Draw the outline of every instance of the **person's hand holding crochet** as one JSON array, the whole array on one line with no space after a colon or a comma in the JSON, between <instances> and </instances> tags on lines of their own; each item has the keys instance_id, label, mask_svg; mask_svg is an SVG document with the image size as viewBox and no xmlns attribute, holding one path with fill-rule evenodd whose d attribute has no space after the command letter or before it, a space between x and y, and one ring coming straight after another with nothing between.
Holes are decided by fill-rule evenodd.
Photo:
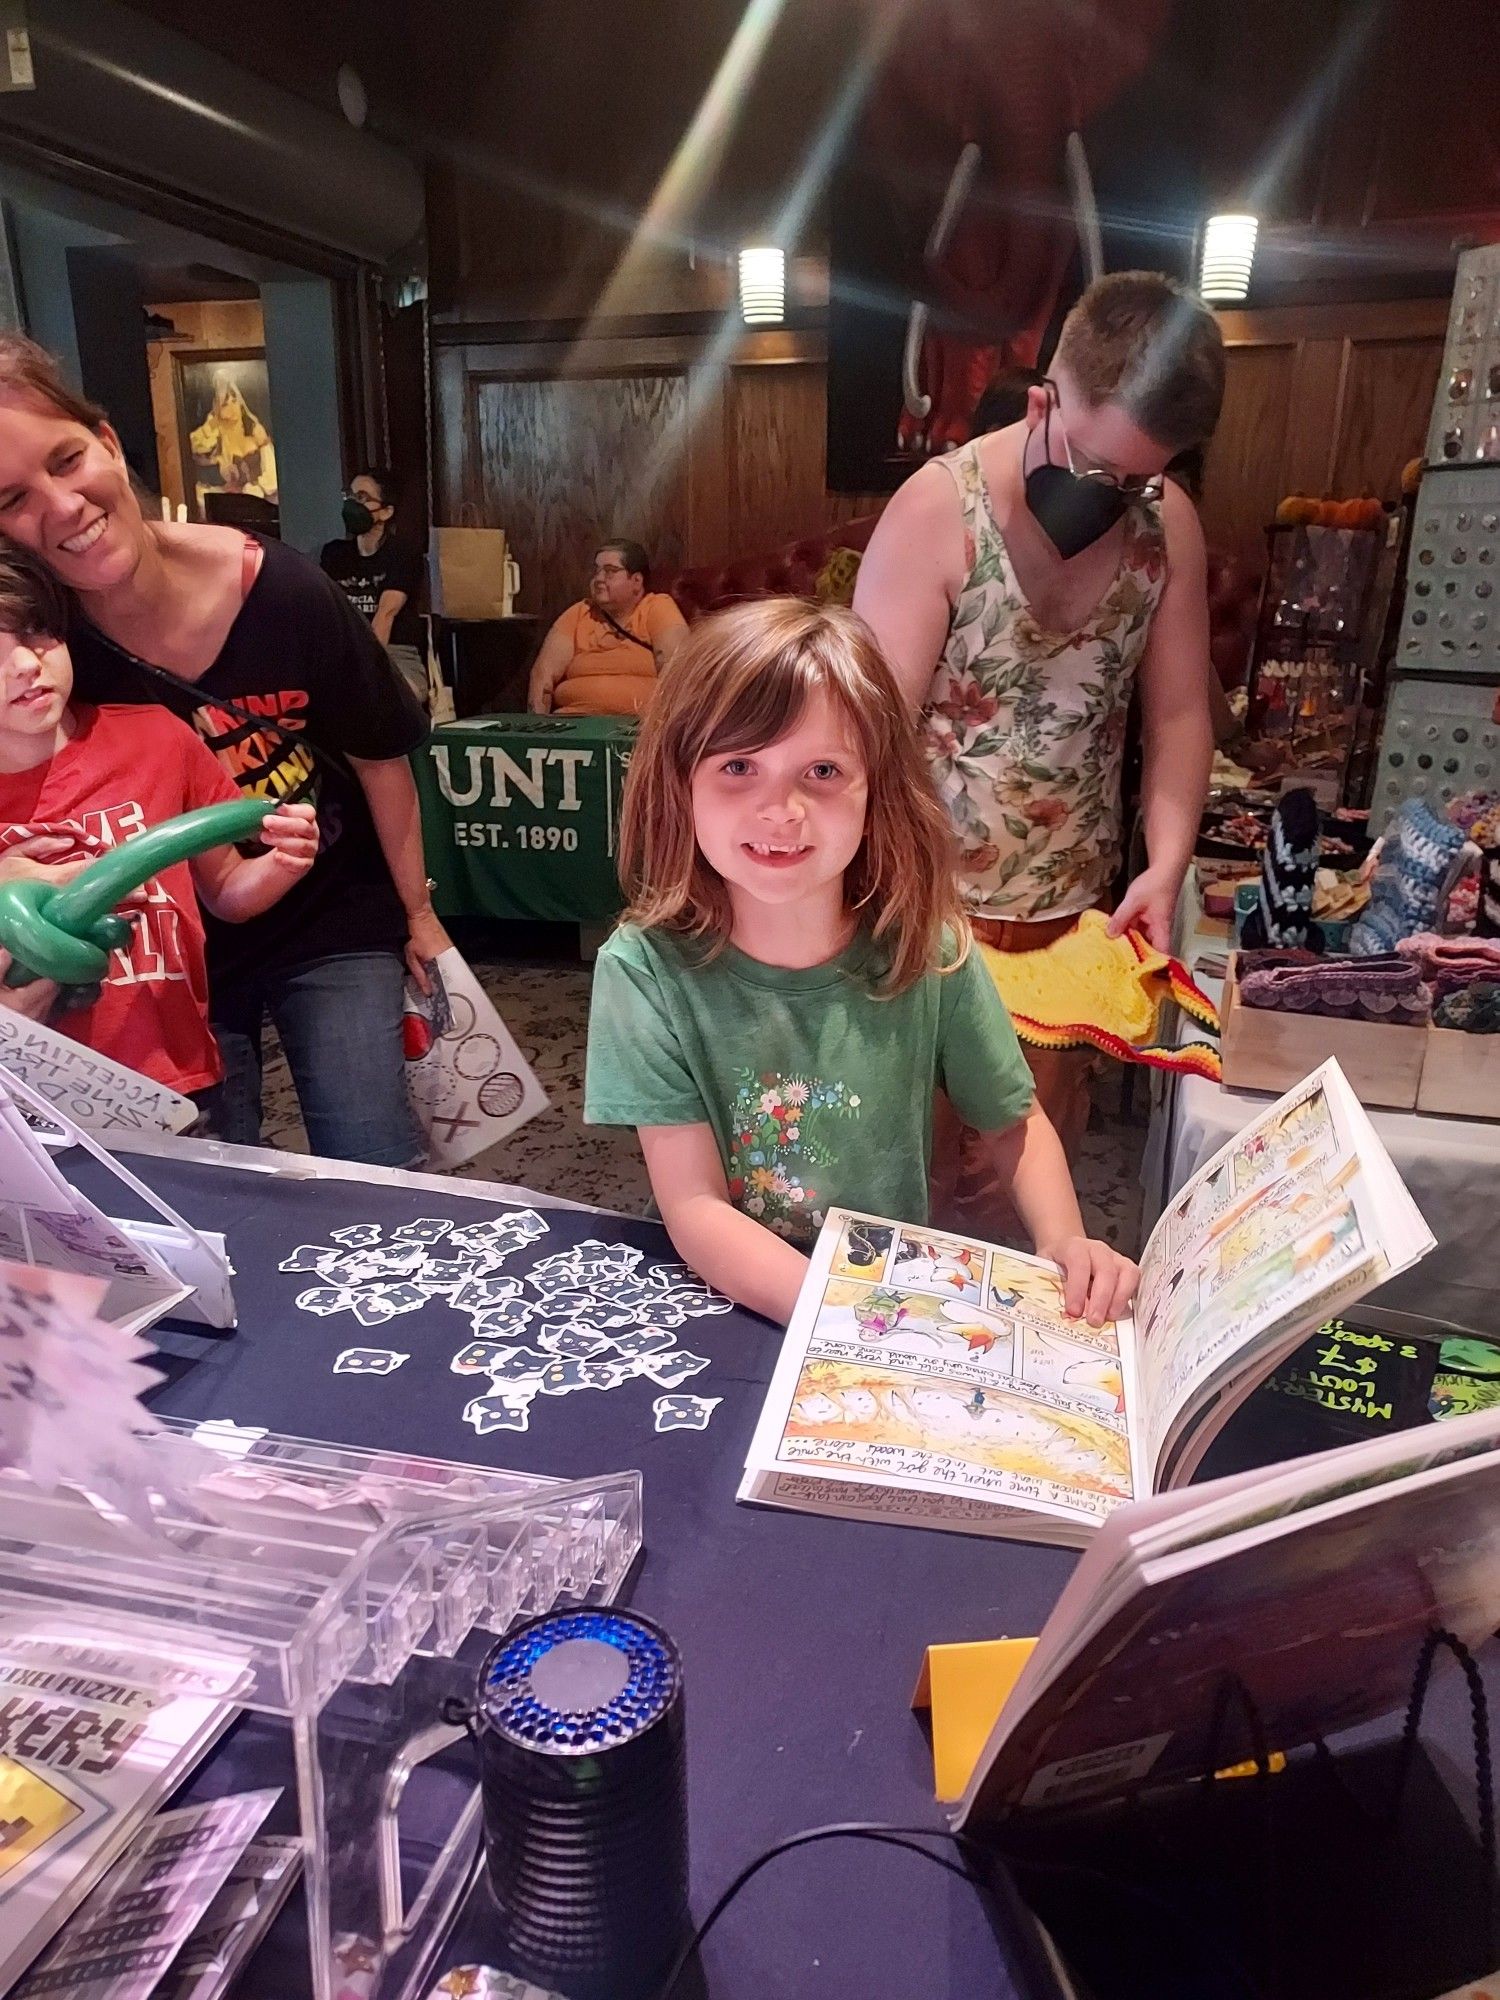
<instances>
[{"instance_id":1,"label":"person's hand holding crochet","mask_svg":"<svg viewBox=\"0 0 1500 2000\"><path fill-rule=\"evenodd\" d=\"M1148 867L1133 879L1109 920L1108 935L1117 937L1132 929L1141 933L1158 951L1169 952L1174 918L1182 879L1181 874L1169 869Z\"/></svg>"}]
</instances>

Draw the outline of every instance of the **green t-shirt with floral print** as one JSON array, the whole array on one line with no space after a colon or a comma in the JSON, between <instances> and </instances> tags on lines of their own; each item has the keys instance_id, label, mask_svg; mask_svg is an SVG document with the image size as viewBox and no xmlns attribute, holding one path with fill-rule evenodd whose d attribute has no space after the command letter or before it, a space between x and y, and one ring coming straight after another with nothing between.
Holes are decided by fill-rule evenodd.
<instances>
[{"instance_id":1,"label":"green t-shirt with floral print","mask_svg":"<svg viewBox=\"0 0 1500 2000\"><path fill-rule=\"evenodd\" d=\"M1034 1096L1031 1076L1001 998L977 951L951 971L933 973L889 1000L871 992L872 945L862 938L841 955L808 969L784 969L761 963L730 947L705 963L702 948L666 933L622 925L602 948L595 967L587 1061L584 1119L598 1125L666 1126L707 1122L715 1134L734 1204L780 1234L806 1245L832 1206L847 1206L914 1223L926 1222L934 1090L941 1085L966 1123L982 1130L1003 1130L1025 1115Z\"/></svg>"}]
</instances>

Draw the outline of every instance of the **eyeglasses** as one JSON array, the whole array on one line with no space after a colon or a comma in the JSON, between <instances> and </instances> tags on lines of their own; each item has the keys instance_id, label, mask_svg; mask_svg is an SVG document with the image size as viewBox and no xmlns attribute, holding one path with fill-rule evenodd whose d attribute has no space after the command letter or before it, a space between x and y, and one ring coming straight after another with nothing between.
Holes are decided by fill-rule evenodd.
<instances>
[{"instance_id":1,"label":"eyeglasses","mask_svg":"<svg viewBox=\"0 0 1500 2000\"><path fill-rule=\"evenodd\" d=\"M621 564L604 564L595 566L592 572L592 577L608 576L625 573L625 566Z\"/></svg>"},{"instance_id":2,"label":"eyeglasses","mask_svg":"<svg viewBox=\"0 0 1500 2000\"><path fill-rule=\"evenodd\" d=\"M1076 477L1095 480L1114 487L1131 500L1153 501L1161 498L1165 482L1165 475L1121 475L1088 459L1085 455L1074 451L1061 410L1056 385L1049 381L1053 406L1057 411L1069 471Z\"/></svg>"}]
</instances>

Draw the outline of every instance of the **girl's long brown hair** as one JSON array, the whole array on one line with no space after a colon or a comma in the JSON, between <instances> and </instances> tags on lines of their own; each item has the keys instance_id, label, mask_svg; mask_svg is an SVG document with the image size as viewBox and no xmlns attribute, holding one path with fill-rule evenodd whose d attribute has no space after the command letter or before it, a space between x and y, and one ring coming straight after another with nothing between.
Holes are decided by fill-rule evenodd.
<instances>
[{"instance_id":1,"label":"girl's long brown hair","mask_svg":"<svg viewBox=\"0 0 1500 2000\"><path fill-rule=\"evenodd\" d=\"M728 942L733 919L726 884L708 865L696 843L690 787L694 770L705 757L762 749L796 725L812 692L822 689L842 708L862 755L869 789L864 838L846 874L846 899L881 949L880 993L896 994L942 965L944 927L955 935L957 964L970 944L955 878L955 840L947 814L934 791L910 713L870 628L850 610L788 598L753 601L706 617L695 625L665 666L630 761L619 830L619 872L629 903L625 921L708 941L710 956Z\"/></svg>"}]
</instances>

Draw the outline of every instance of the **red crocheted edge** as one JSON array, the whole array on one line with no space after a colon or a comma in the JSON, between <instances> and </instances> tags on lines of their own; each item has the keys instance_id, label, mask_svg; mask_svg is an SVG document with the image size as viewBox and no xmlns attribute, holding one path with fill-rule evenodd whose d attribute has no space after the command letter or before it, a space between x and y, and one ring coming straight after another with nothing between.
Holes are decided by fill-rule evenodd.
<instances>
[{"instance_id":1,"label":"red crocheted edge","mask_svg":"<svg viewBox=\"0 0 1500 2000\"><path fill-rule=\"evenodd\" d=\"M1015 1013L1010 1018L1020 1040L1057 1052L1088 1046L1119 1061L1144 1065L1169 1072L1198 1075L1215 1082L1223 1080L1220 1053L1207 1043L1195 1041L1174 1046L1156 1044L1135 1045L1110 1032L1089 1024L1073 1024L1063 1028L1044 1024Z\"/></svg>"}]
</instances>

